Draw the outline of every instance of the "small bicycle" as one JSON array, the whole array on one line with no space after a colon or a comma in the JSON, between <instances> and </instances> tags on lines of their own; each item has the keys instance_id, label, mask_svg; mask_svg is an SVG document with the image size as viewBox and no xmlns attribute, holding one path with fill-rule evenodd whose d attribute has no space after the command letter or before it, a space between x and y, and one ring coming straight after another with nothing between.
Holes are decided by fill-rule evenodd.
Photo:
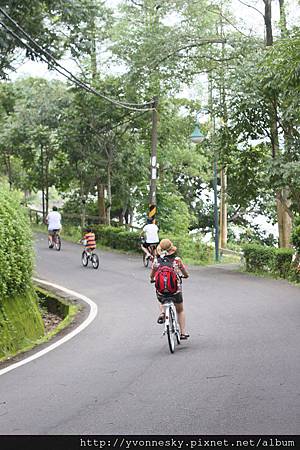
<instances>
[{"instance_id":1,"label":"small bicycle","mask_svg":"<svg viewBox=\"0 0 300 450\"><path fill-rule=\"evenodd\" d=\"M94 269L98 269L99 265L99 256L92 250L84 249L81 256L82 265L85 267L87 267L89 261L91 261L92 266Z\"/></svg>"},{"instance_id":2,"label":"small bicycle","mask_svg":"<svg viewBox=\"0 0 300 450\"><path fill-rule=\"evenodd\" d=\"M53 230L52 241L49 238L48 241L48 245L50 249L54 248L58 251L62 250L61 249L61 239L59 234L59 230Z\"/></svg>"}]
</instances>

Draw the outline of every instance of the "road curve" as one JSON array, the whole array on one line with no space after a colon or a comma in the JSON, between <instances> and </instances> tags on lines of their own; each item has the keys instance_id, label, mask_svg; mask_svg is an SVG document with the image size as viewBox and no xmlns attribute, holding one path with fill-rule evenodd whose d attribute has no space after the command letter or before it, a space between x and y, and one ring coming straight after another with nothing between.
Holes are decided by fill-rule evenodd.
<instances>
[{"instance_id":1,"label":"road curve","mask_svg":"<svg viewBox=\"0 0 300 450\"><path fill-rule=\"evenodd\" d=\"M149 270L142 267L140 258L101 251L100 270L80 267L80 246L64 242L62 252L48 251L45 235L37 235L37 276L86 295L98 305L98 315L88 327L75 337L46 355L1 376L0 385L0 434L7 434L194 434L297 434L299 430L300 385L299 381L300 367L299 349L300 289L283 281L264 279L246 275L225 267L190 268L191 278L185 282L184 291L190 340L177 347L174 355L169 354L166 339L161 337L161 327L155 323L158 310L154 297L153 288L148 282Z\"/></svg>"}]
</instances>

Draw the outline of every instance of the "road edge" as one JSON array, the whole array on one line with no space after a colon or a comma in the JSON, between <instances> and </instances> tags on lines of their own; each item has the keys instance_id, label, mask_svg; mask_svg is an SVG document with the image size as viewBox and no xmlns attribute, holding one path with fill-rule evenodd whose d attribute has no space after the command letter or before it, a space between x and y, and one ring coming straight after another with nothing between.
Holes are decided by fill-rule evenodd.
<instances>
[{"instance_id":1,"label":"road edge","mask_svg":"<svg viewBox=\"0 0 300 450\"><path fill-rule=\"evenodd\" d=\"M57 289L80 300L81 300L89 305L90 309L88 316L79 326L74 329L69 333L64 336L60 339L41 350L28 357L26 357L20 361L11 364L0 370L0 376L6 373L30 362L44 355L58 347L73 338L91 324L96 317L98 312L98 306L91 299L84 295L77 292L54 283L37 278L33 280L40 284Z\"/></svg>"}]
</instances>

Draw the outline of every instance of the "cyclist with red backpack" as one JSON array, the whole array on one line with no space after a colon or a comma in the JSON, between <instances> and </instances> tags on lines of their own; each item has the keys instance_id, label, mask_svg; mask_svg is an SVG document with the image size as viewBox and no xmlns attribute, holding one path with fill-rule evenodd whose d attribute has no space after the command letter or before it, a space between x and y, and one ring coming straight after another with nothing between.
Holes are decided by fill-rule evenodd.
<instances>
[{"instance_id":1,"label":"cyclist with red backpack","mask_svg":"<svg viewBox=\"0 0 300 450\"><path fill-rule=\"evenodd\" d=\"M165 297L172 297L172 299L176 308L181 335L181 339L186 339L190 336L185 332L185 312L183 306L182 285L181 276L188 279L189 275L180 257L176 256L176 248L169 239L163 239L158 246L157 249L158 258L153 262L152 269L150 276L150 281L155 283L157 300L160 302L160 314L157 321L159 323L164 323L165 317L162 301Z\"/></svg>"}]
</instances>

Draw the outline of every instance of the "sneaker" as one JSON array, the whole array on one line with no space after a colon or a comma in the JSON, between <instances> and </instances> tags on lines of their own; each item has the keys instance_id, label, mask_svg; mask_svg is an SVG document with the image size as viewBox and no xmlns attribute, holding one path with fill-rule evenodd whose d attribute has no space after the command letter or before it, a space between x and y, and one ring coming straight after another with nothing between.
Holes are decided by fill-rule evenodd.
<instances>
[{"instance_id":1,"label":"sneaker","mask_svg":"<svg viewBox=\"0 0 300 450\"><path fill-rule=\"evenodd\" d=\"M180 338L181 340L185 340L189 338L191 336L188 334L180 334Z\"/></svg>"},{"instance_id":2,"label":"sneaker","mask_svg":"<svg viewBox=\"0 0 300 450\"><path fill-rule=\"evenodd\" d=\"M158 318L157 321L157 323L162 324L165 322L165 313L161 313Z\"/></svg>"}]
</instances>

